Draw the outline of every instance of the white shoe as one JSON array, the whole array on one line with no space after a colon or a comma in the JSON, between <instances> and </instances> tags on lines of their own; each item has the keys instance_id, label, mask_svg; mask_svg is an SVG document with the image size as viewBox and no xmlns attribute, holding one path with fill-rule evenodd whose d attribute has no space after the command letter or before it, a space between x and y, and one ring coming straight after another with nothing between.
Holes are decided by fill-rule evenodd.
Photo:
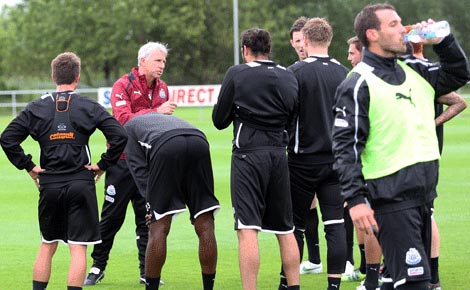
<instances>
[{"instance_id":1,"label":"white shoe","mask_svg":"<svg viewBox=\"0 0 470 290\"><path fill-rule=\"evenodd\" d=\"M345 270L345 272L341 275L351 275L354 271L354 266L350 261L346 261Z\"/></svg>"},{"instance_id":2,"label":"white shoe","mask_svg":"<svg viewBox=\"0 0 470 290\"><path fill-rule=\"evenodd\" d=\"M362 281L359 286L356 287L356 290L367 290L365 286L364 285L364 281ZM380 287L379 287L377 288L376 289L376 290L380 290Z\"/></svg>"},{"instance_id":3,"label":"white shoe","mask_svg":"<svg viewBox=\"0 0 470 290\"><path fill-rule=\"evenodd\" d=\"M322 270L322 265L321 261L319 264L312 263L309 261L305 261L300 264L300 274L317 274L322 273L323 269Z\"/></svg>"}]
</instances>

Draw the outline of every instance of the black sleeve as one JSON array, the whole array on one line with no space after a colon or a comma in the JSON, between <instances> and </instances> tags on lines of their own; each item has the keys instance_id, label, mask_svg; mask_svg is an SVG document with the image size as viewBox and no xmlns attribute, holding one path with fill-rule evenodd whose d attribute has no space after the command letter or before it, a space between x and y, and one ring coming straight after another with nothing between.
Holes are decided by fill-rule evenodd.
<instances>
[{"instance_id":1,"label":"black sleeve","mask_svg":"<svg viewBox=\"0 0 470 290\"><path fill-rule=\"evenodd\" d=\"M212 117L213 122L215 127L220 130L227 128L233 120L233 109L235 90L234 82L233 78L234 74L234 67L231 67L227 72L222 83L220 92L218 98L217 102L213 108Z\"/></svg>"},{"instance_id":2,"label":"black sleeve","mask_svg":"<svg viewBox=\"0 0 470 290\"><path fill-rule=\"evenodd\" d=\"M339 176L342 194L350 207L365 202L364 198L368 193L362 172L362 165L360 157L365 145L369 132L369 121L368 117L369 97L369 93L365 81L361 81L361 79L357 73L354 73L340 84L336 92L334 110L335 119L332 133L333 139L333 143L332 147L335 158L334 168L337 172Z\"/></svg>"},{"instance_id":3,"label":"black sleeve","mask_svg":"<svg viewBox=\"0 0 470 290\"><path fill-rule=\"evenodd\" d=\"M146 197L146 192L148 181L148 170L146 162L146 156L142 146L138 143L137 139L132 132L132 128L129 126L128 122L125 127L128 133L129 137L125 150L126 156L126 161L130 172L136 184L140 194Z\"/></svg>"},{"instance_id":4,"label":"black sleeve","mask_svg":"<svg viewBox=\"0 0 470 290\"><path fill-rule=\"evenodd\" d=\"M95 110L97 118L98 118L97 127L104 135L107 141L108 145L106 152L102 154L99 162L97 163L101 170L106 170L110 166L117 162L126 145L127 141L127 134L125 130L115 118L111 115L100 105L96 104Z\"/></svg>"},{"instance_id":5,"label":"black sleeve","mask_svg":"<svg viewBox=\"0 0 470 290\"><path fill-rule=\"evenodd\" d=\"M420 73L434 88L436 92L436 97L449 93L458 89L466 84L470 79L470 71L465 54L453 35L449 35L440 42L439 44L433 45L433 49L439 58L439 63L432 66L427 66L420 62L408 64Z\"/></svg>"},{"instance_id":6,"label":"black sleeve","mask_svg":"<svg viewBox=\"0 0 470 290\"><path fill-rule=\"evenodd\" d=\"M25 154L21 144L29 135L29 119L30 121L29 112L29 105L6 127L1 136L1 146L10 162L17 168L20 170L24 169L29 172L33 169L35 165L30 154Z\"/></svg>"}]
</instances>

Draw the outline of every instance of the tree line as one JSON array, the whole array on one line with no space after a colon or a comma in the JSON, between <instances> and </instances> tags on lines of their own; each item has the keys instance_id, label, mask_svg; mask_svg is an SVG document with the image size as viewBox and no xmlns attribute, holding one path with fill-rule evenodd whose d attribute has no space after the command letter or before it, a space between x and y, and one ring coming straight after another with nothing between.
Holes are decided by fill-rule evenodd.
<instances>
[{"instance_id":1,"label":"tree line","mask_svg":"<svg viewBox=\"0 0 470 290\"><path fill-rule=\"evenodd\" d=\"M170 85L199 84L216 84L221 82L228 67L234 64L233 33L233 0L99 0L24 0L20 5L3 7L0 16L0 89L35 89L18 84L50 81L50 61L60 52L73 51L82 58L82 86L96 87L112 85L116 79L137 65L137 52L140 46L148 41L158 41L167 43L170 50L163 79ZM327 18L335 31L330 50L331 55L347 66L347 40L354 35L353 23L356 15L369 0L312 0L308 1L292 0L241 0L238 1L239 31L254 27L266 28L271 34L273 42L272 59L283 66L291 65L297 57L289 42L289 31L292 24L299 16ZM386 1L395 6L404 24L410 24L430 18L437 20L449 20L453 32L466 52L470 52L470 2L458 0L436 1L435 0ZM425 52L432 61L433 54L427 47Z\"/></svg>"}]
</instances>

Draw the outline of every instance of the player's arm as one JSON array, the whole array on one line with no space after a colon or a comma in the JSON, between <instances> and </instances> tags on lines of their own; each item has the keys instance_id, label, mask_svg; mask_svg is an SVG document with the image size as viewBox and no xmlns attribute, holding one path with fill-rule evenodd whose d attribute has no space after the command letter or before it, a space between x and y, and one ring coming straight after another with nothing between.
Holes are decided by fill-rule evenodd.
<instances>
[{"instance_id":1,"label":"player's arm","mask_svg":"<svg viewBox=\"0 0 470 290\"><path fill-rule=\"evenodd\" d=\"M437 127L448 121L454 117L467 108L467 104L464 98L455 92L451 92L451 93L441 96L435 100L441 104L447 105L447 108L440 115L436 117L435 121Z\"/></svg>"},{"instance_id":2,"label":"player's arm","mask_svg":"<svg viewBox=\"0 0 470 290\"><path fill-rule=\"evenodd\" d=\"M134 115L132 111L131 100L130 96L127 92L124 82L118 81L113 85L111 93L110 102L111 100L112 111L114 116L119 122L122 125L131 119Z\"/></svg>"},{"instance_id":3,"label":"player's arm","mask_svg":"<svg viewBox=\"0 0 470 290\"><path fill-rule=\"evenodd\" d=\"M335 119L333 129L333 151L335 158L334 168L337 172L339 177L342 194L347 202L351 217L355 225L358 229L363 230L367 233L373 228L377 231L377 224L374 217L374 212L368 204L367 200L368 192L362 172L362 165L360 156L365 146L369 131L369 121L368 116L369 96L367 87L363 84L355 95L355 89L358 84L358 75L354 74L343 82L338 88L336 93L334 109Z\"/></svg>"},{"instance_id":4,"label":"player's arm","mask_svg":"<svg viewBox=\"0 0 470 290\"><path fill-rule=\"evenodd\" d=\"M101 106L97 104L95 109L97 118L98 129L102 132L106 139L108 145L106 151L100 156L101 158L97 164L100 170L105 170L109 167L117 162L126 145L127 141L127 134L125 130L117 120L112 116Z\"/></svg>"},{"instance_id":5,"label":"player's arm","mask_svg":"<svg viewBox=\"0 0 470 290\"><path fill-rule=\"evenodd\" d=\"M235 93L234 88L233 73L233 66L227 73L222 83L217 102L213 108L212 117L213 122L215 127L220 130L226 128L230 125L233 120L233 113L234 97Z\"/></svg>"},{"instance_id":6,"label":"player's arm","mask_svg":"<svg viewBox=\"0 0 470 290\"><path fill-rule=\"evenodd\" d=\"M17 168L20 170L24 169L28 172L32 171L36 164L32 161L32 157L30 154L26 154L22 148L21 144L29 135L28 126L29 128L29 118L27 112L26 114L27 109L25 109L6 127L1 136L0 141L2 148L10 162Z\"/></svg>"},{"instance_id":7,"label":"player's arm","mask_svg":"<svg viewBox=\"0 0 470 290\"><path fill-rule=\"evenodd\" d=\"M133 126L126 125L125 128L127 130L129 137L125 150L126 156L126 161L130 172L134 180L140 194L145 198L148 180L149 175L146 162L145 163L146 157L145 152L143 148L139 143L133 131L136 125L134 123Z\"/></svg>"}]
</instances>

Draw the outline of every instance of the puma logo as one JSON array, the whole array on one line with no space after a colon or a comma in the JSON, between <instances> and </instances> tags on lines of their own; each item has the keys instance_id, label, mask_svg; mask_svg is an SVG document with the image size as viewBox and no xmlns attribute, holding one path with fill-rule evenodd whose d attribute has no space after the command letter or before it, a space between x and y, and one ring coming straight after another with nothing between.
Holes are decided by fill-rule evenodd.
<instances>
[{"instance_id":1,"label":"puma logo","mask_svg":"<svg viewBox=\"0 0 470 290\"><path fill-rule=\"evenodd\" d=\"M409 96L404 95L398 92L396 94L396 98L397 100L402 99L409 100L412 105L415 106L415 105L412 100L411 95L411 90L410 88L409 95Z\"/></svg>"},{"instance_id":2,"label":"puma logo","mask_svg":"<svg viewBox=\"0 0 470 290\"><path fill-rule=\"evenodd\" d=\"M343 117L346 117L346 108L345 106L342 108L336 107L335 110L337 112L341 112L343 115Z\"/></svg>"}]
</instances>

